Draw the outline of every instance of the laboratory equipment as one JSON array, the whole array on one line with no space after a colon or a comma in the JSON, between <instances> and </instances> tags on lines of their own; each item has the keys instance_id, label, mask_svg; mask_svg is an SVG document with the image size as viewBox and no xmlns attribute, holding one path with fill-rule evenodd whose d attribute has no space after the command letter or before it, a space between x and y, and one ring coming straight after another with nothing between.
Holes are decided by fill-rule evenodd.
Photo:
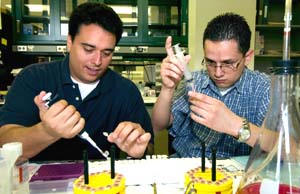
<instances>
[{"instance_id":1,"label":"laboratory equipment","mask_svg":"<svg viewBox=\"0 0 300 194\"><path fill-rule=\"evenodd\" d=\"M88 161L88 154L86 150L84 150L83 153L84 169L84 184L89 184L89 176Z\"/></svg>"},{"instance_id":2,"label":"laboratory equipment","mask_svg":"<svg viewBox=\"0 0 300 194\"><path fill-rule=\"evenodd\" d=\"M195 91L195 82L192 76L192 74L188 67L188 65L185 60L184 57L184 53L182 49L180 48L179 44L175 44L177 45L173 45L173 50L174 48L175 55L179 61L184 67L184 77L186 82L186 86L188 91Z\"/></svg>"},{"instance_id":3,"label":"laboratory equipment","mask_svg":"<svg viewBox=\"0 0 300 194\"><path fill-rule=\"evenodd\" d=\"M22 156L20 156L15 163L13 171L13 193L16 194L29 194L29 176L30 178L29 171L29 163L28 159Z\"/></svg>"},{"instance_id":4,"label":"laboratory equipment","mask_svg":"<svg viewBox=\"0 0 300 194\"><path fill-rule=\"evenodd\" d=\"M267 115L264 121L263 128L259 137L251 153L245 170L246 172L242 179L239 188L239 194L254 194L258 193L263 194L269 193L276 194L291 194L300 193L300 120L297 112L298 100L297 90L299 83L300 64L297 64L297 61L283 61L273 61L271 92L271 99Z\"/></svg>"},{"instance_id":5,"label":"laboratory equipment","mask_svg":"<svg viewBox=\"0 0 300 194\"><path fill-rule=\"evenodd\" d=\"M0 189L2 193L7 194L15 193L16 194L29 194L29 178L27 169L24 168L24 160L21 161L23 162L19 162L21 157L23 153L22 149L23 147L21 142L11 142L3 145L1 149L2 164L5 165L5 168L1 167L4 171L1 171L1 175L4 182ZM28 175L26 176L23 175Z\"/></svg>"},{"instance_id":6,"label":"laboratory equipment","mask_svg":"<svg viewBox=\"0 0 300 194\"><path fill-rule=\"evenodd\" d=\"M7 169L7 165L6 161L3 157L2 158L0 153L0 155L0 172L2 172L2 177L3 177L5 178L1 178L0 181L0 193L4 193L6 192L5 190L8 185L7 182L7 180L9 180Z\"/></svg>"},{"instance_id":7,"label":"laboratory equipment","mask_svg":"<svg viewBox=\"0 0 300 194\"><path fill-rule=\"evenodd\" d=\"M286 26L284 30L284 49L283 60L274 61L271 70L272 75L271 84L271 97L268 112L264 121L262 129L257 141L251 152L245 171L247 171L242 178L238 190L238 194L296 194L300 194L300 120L298 112L299 87L300 63L294 60L289 60L289 33L287 28L291 22L286 20L291 17L289 13L291 6L291 0L286 1L287 12L285 18Z\"/></svg>"},{"instance_id":8,"label":"laboratory equipment","mask_svg":"<svg viewBox=\"0 0 300 194\"><path fill-rule=\"evenodd\" d=\"M90 138L89 134L85 131L82 132L82 133L78 135L79 137L87 141L88 142L95 148L99 151L101 155L105 157L105 159L108 159L109 152L108 151L104 151L100 148L99 148L95 142L94 143L93 139Z\"/></svg>"},{"instance_id":9,"label":"laboratory equipment","mask_svg":"<svg viewBox=\"0 0 300 194\"><path fill-rule=\"evenodd\" d=\"M150 87L155 86L156 78L156 68L155 64L151 63L149 63L143 62L145 63L143 72L144 76L144 80L145 86L146 86Z\"/></svg>"},{"instance_id":10,"label":"laboratory equipment","mask_svg":"<svg viewBox=\"0 0 300 194\"><path fill-rule=\"evenodd\" d=\"M84 171L84 167L83 163L79 162L64 162L62 163L46 163L41 165L38 169L33 175L30 180L30 182L35 182L59 180L64 180L76 178L80 176L83 172Z\"/></svg>"},{"instance_id":11,"label":"laboratory equipment","mask_svg":"<svg viewBox=\"0 0 300 194\"><path fill-rule=\"evenodd\" d=\"M86 141L91 145L98 150L101 155L106 159L108 159L109 152L108 151L104 151L98 147L96 143L94 141L85 130L82 130L78 135L80 138ZM51 97L52 93L50 92L49 92L41 99L45 102L45 106L49 108L49 107L57 101L58 101L59 97L57 94L52 98Z\"/></svg>"}]
</instances>

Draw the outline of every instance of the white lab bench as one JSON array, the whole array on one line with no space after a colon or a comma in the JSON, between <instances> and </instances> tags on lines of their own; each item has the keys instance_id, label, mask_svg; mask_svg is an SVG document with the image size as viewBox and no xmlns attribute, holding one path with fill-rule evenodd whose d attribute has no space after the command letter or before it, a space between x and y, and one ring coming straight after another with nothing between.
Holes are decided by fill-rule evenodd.
<instances>
[{"instance_id":1,"label":"white lab bench","mask_svg":"<svg viewBox=\"0 0 300 194\"><path fill-rule=\"evenodd\" d=\"M123 174L126 178L126 194L153 194L153 183L156 184L158 194L183 194L185 190L184 185L184 175L189 170L201 166L201 158L167 158L167 156L154 155L150 158L139 160L128 160L116 161L115 166L117 173ZM30 193L33 194L43 193L52 194L69 194L73 193L73 181L76 179L66 179L68 180L31 182L30 185ZM217 160L217 168L223 168L229 173L233 175L233 193L235 193L244 170L244 166L248 158L247 156L243 156L235 158L222 160ZM105 170L110 170L110 160L106 161L95 161L89 162L89 173L98 172ZM211 167L211 161L206 159L206 167ZM225 169L230 169L229 171Z\"/></svg>"}]
</instances>

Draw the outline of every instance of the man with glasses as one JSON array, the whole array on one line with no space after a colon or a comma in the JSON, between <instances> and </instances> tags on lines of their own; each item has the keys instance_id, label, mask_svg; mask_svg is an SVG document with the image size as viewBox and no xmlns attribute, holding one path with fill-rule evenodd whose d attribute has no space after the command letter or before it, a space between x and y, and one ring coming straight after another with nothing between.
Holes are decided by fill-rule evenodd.
<instances>
[{"instance_id":1,"label":"man with glasses","mask_svg":"<svg viewBox=\"0 0 300 194\"><path fill-rule=\"evenodd\" d=\"M174 137L172 145L176 152L174 156L181 157L197 157L201 156L203 144L206 148L206 157L211 157L211 148L216 146L217 152L217 157L222 158L243 155L248 155L257 138L266 113L268 108L270 93L270 80L268 76L260 72L249 70L247 67L254 53L250 48L251 31L247 23L243 17L239 15L231 13L227 13L216 17L209 22L204 32L203 41L204 54L205 56L201 64L205 66L205 70L197 71L192 74L195 83L194 91L188 91L184 83L177 85L183 76L184 67L174 55L172 48L172 40L169 36L166 41L166 50L168 55L163 61L161 66L162 88L152 112L152 124L155 132L168 128L170 135ZM185 58L186 62L190 61L190 57L188 54Z\"/></svg>"}]
</instances>

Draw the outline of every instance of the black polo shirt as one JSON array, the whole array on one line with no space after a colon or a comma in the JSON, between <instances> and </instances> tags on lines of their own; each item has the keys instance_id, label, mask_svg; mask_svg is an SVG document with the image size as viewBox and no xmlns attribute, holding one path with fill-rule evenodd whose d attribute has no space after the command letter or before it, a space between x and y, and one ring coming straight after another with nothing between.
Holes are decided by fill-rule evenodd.
<instances>
[{"instance_id":1,"label":"black polo shirt","mask_svg":"<svg viewBox=\"0 0 300 194\"><path fill-rule=\"evenodd\" d=\"M101 149L109 151L110 144L102 132L112 132L121 121L130 121L138 123L147 131L151 133L152 137L151 142L154 143L153 132L150 118L139 91L133 82L121 76L108 68L95 89L82 101L79 89L77 84L73 83L70 77L69 62L68 56L63 60L31 65L24 68L22 72L16 77L7 95L5 104L0 110L0 126L7 124L17 124L25 126L31 126L40 122L39 111L33 100L42 90L54 94L58 94L60 98L75 106L85 120L85 130ZM84 148L88 149L89 154L89 158L94 159L102 158L98 151L77 136L71 139L61 139L51 145L33 158L30 160L71 160L82 159L82 152Z\"/></svg>"}]
</instances>

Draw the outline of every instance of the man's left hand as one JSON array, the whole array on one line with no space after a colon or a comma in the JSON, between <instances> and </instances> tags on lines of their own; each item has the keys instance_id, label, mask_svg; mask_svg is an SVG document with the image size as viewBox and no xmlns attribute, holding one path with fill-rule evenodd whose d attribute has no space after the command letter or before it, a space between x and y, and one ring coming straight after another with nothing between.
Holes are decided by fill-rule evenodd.
<instances>
[{"instance_id":1,"label":"man's left hand","mask_svg":"<svg viewBox=\"0 0 300 194\"><path fill-rule=\"evenodd\" d=\"M140 124L135 123L125 121L127 122L121 122L117 127L108 137L108 141L112 143L115 143L121 150L125 152L130 156L135 158L139 158L143 156L145 152L149 142L151 138L151 134L150 133L146 133L144 129L142 128Z\"/></svg>"},{"instance_id":2,"label":"man's left hand","mask_svg":"<svg viewBox=\"0 0 300 194\"><path fill-rule=\"evenodd\" d=\"M212 97L199 93L190 91L188 94L189 96L189 102L191 103L190 107L191 111L191 117L194 121L219 132L228 134L236 137L238 130L242 125L242 118L234 113L221 101Z\"/></svg>"}]
</instances>

